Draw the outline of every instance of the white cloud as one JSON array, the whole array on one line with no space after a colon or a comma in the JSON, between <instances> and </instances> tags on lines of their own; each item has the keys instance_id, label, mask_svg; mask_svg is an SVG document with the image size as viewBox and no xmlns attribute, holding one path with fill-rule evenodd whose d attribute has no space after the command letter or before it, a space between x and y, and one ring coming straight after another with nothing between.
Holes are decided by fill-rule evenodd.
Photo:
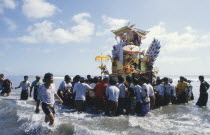
<instances>
[{"instance_id":1,"label":"white cloud","mask_svg":"<svg viewBox=\"0 0 210 135\"><path fill-rule=\"evenodd\" d=\"M124 26L128 24L129 21L125 19L114 18L110 17L104 15L103 17L102 15L103 23L105 26L106 27L105 30L101 31L98 31L96 34L96 35L101 36L107 34L109 34L111 30L113 30Z\"/></svg>"},{"instance_id":2,"label":"white cloud","mask_svg":"<svg viewBox=\"0 0 210 135\"><path fill-rule=\"evenodd\" d=\"M110 17L106 16L102 16L102 18L105 24L107 24L111 29L115 29L121 27L125 25L129 22L128 20L115 18Z\"/></svg>"},{"instance_id":3,"label":"white cloud","mask_svg":"<svg viewBox=\"0 0 210 135\"><path fill-rule=\"evenodd\" d=\"M4 21L8 27L8 30L13 31L15 31L17 28L17 26L11 19L7 18L3 18Z\"/></svg>"},{"instance_id":4,"label":"white cloud","mask_svg":"<svg viewBox=\"0 0 210 135\"><path fill-rule=\"evenodd\" d=\"M12 0L3 0L4 5L5 7L10 9L14 9L16 6L15 2Z\"/></svg>"},{"instance_id":5,"label":"white cloud","mask_svg":"<svg viewBox=\"0 0 210 135\"><path fill-rule=\"evenodd\" d=\"M19 37L18 40L25 43L38 43L38 42L35 37L29 36L21 36L23 37Z\"/></svg>"},{"instance_id":6,"label":"white cloud","mask_svg":"<svg viewBox=\"0 0 210 135\"><path fill-rule=\"evenodd\" d=\"M18 38L19 41L27 43L37 43L41 42L52 43L62 43L77 42L86 41L90 39L90 36L94 34L94 24L88 21L88 20L86 19L91 17L91 15L87 13L82 13L80 14L74 15L72 19L78 24L68 29L59 28L55 28L55 24L49 21L46 21L46 20L40 23L37 23L29 27L28 27L27 31L29 32L29 35L23 36Z\"/></svg>"},{"instance_id":7,"label":"white cloud","mask_svg":"<svg viewBox=\"0 0 210 135\"><path fill-rule=\"evenodd\" d=\"M153 27L149 29L150 33L148 33L146 37L147 37L143 42L143 44L147 44L147 45L151 43L153 38L158 38L156 39L160 40L162 46L161 51L174 52L174 51L187 50L194 50L198 48L210 46L210 33L206 34L201 34L195 30L190 26L188 26L183 29L187 30L183 32L171 32L167 31L166 27L164 23L160 23L160 24Z\"/></svg>"},{"instance_id":8,"label":"white cloud","mask_svg":"<svg viewBox=\"0 0 210 135\"><path fill-rule=\"evenodd\" d=\"M82 14L78 14L74 16L73 15L73 19L78 25L75 26L71 28L71 31L74 36L75 40L79 41L80 40L85 40L89 38L89 36L94 34L94 24L88 21L86 18L90 18L91 16L90 14L86 13L80 13Z\"/></svg>"},{"instance_id":9,"label":"white cloud","mask_svg":"<svg viewBox=\"0 0 210 135\"><path fill-rule=\"evenodd\" d=\"M15 9L16 5L17 4L13 1L15 0L1 0L0 3L0 13L3 13L5 8L10 9Z\"/></svg>"},{"instance_id":10,"label":"white cloud","mask_svg":"<svg viewBox=\"0 0 210 135\"><path fill-rule=\"evenodd\" d=\"M44 0L24 0L24 5L23 3L22 10L23 14L27 16L29 18L33 18L37 19L41 18L50 17L54 15L57 10L58 12L58 8L52 4L49 3Z\"/></svg>"}]
</instances>

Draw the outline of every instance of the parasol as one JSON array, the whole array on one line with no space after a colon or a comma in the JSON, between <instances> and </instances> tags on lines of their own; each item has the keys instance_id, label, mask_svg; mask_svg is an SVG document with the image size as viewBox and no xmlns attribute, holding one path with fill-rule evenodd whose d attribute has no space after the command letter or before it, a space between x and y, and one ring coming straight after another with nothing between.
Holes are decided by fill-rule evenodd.
<instances>
[{"instance_id":1,"label":"parasol","mask_svg":"<svg viewBox=\"0 0 210 135\"><path fill-rule=\"evenodd\" d=\"M100 55L95 57L96 62L97 61L100 61L101 62L101 66L98 67L101 69L101 76L102 74L106 69L106 65L104 65L102 61L108 61L110 59L108 55L101 55L103 54Z\"/></svg>"},{"instance_id":2,"label":"parasol","mask_svg":"<svg viewBox=\"0 0 210 135\"><path fill-rule=\"evenodd\" d=\"M139 54L140 52L140 48L138 46L132 45L127 45L122 48L124 53L133 54Z\"/></svg>"},{"instance_id":3,"label":"parasol","mask_svg":"<svg viewBox=\"0 0 210 135\"><path fill-rule=\"evenodd\" d=\"M100 56L96 56L95 59L97 61L109 60L109 57L106 55L98 55Z\"/></svg>"}]
</instances>

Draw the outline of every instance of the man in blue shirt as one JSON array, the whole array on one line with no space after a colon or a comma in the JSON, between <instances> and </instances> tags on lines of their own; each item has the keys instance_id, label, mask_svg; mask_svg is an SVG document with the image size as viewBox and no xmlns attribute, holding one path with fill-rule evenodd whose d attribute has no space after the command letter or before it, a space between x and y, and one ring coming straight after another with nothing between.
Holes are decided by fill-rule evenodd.
<instances>
[{"instance_id":1,"label":"man in blue shirt","mask_svg":"<svg viewBox=\"0 0 210 135\"><path fill-rule=\"evenodd\" d=\"M39 77L37 74L36 79L32 84L31 88L30 89L30 96L31 98L31 94L34 87L33 97L36 102L37 100L37 90L38 90L40 86L42 86L43 83L40 81L40 75Z\"/></svg>"}]
</instances>

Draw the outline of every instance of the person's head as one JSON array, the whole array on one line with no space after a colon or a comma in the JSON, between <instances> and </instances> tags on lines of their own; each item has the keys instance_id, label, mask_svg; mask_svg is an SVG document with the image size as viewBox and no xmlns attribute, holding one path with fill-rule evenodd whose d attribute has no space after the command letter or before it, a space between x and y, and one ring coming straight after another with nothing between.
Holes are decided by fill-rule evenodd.
<instances>
[{"instance_id":1,"label":"person's head","mask_svg":"<svg viewBox=\"0 0 210 135\"><path fill-rule=\"evenodd\" d=\"M41 77L38 75L36 77L36 81L39 82Z\"/></svg>"},{"instance_id":2,"label":"person's head","mask_svg":"<svg viewBox=\"0 0 210 135\"><path fill-rule=\"evenodd\" d=\"M91 79L91 75L87 75L87 79L90 80Z\"/></svg>"},{"instance_id":3,"label":"person's head","mask_svg":"<svg viewBox=\"0 0 210 135\"><path fill-rule=\"evenodd\" d=\"M201 82L204 81L204 76L200 75L199 78L199 79Z\"/></svg>"},{"instance_id":4,"label":"person's head","mask_svg":"<svg viewBox=\"0 0 210 135\"><path fill-rule=\"evenodd\" d=\"M113 46L113 50L116 50L116 46L114 44Z\"/></svg>"},{"instance_id":5,"label":"person's head","mask_svg":"<svg viewBox=\"0 0 210 135\"><path fill-rule=\"evenodd\" d=\"M98 82L101 82L102 81L102 77L100 75L98 78Z\"/></svg>"},{"instance_id":6,"label":"person's head","mask_svg":"<svg viewBox=\"0 0 210 135\"><path fill-rule=\"evenodd\" d=\"M185 79L182 75L180 78L180 82L184 82Z\"/></svg>"},{"instance_id":7,"label":"person's head","mask_svg":"<svg viewBox=\"0 0 210 135\"><path fill-rule=\"evenodd\" d=\"M191 80L187 80L188 83L190 84L192 81Z\"/></svg>"},{"instance_id":8,"label":"person's head","mask_svg":"<svg viewBox=\"0 0 210 135\"><path fill-rule=\"evenodd\" d=\"M150 82L148 78L146 80L147 85L148 84L150 83Z\"/></svg>"},{"instance_id":9,"label":"person's head","mask_svg":"<svg viewBox=\"0 0 210 135\"><path fill-rule=\"evenodd\" d=\"M93 83L96 83L94 84L98 83L98 77L94 77L93 79Z\"/></svg>"},{"instance_id":10,"label":"person's head","mask_svg":"<svg viewBox=\"0 0 210 135\"><path fill-rule=\"evenodd\" d=\"M173 79L171 77L169 80L169 83L173 84L171 83L173 83Z\"/></svg>"},{"instance_id":11,"label":"person's head","mask_svg":"<svg viewBox=\"0 0 210 135\"><path fill-rule=\"evenodd\" d=\"M91 79L89 80L85 78L85 83L88 84L90 83Z\"/></svg>"},{"instance_id":12,"label":"person's head","mask_svg":"<svg viewBox=\"0 0 210 135\"><path fill-rule=\"evenodd\" d=\"M84 77L80 77L80 80L79 78L80 83L84 83L85 82L85 78Z\"/></svg>"},{"instance_id":13,"label":"person's head","mask_svg":"<svg viewBox=\"0 0 210 135\"><path fill-rule=\"evenodd\" d=\"M162 79L161 81L160 79L156 81L157 85L158 85L162 83Z\"/></svg>"},{"instance_id":14,"label":"person's head","mask_svg":"<svg viewBox=\"0 0 210 135\"><path fill-rule=\"evenodd\" d=\"M140 83L141 85L145 83L146 83L147 79L146 77L141 77L140 79Z\"/></svg>"},{"instance_id":15,"label":"person's head","mask_svg":"<svg viewBox=\"0 0 210 135\"><path fill-rule=\"evenodd\" d=\"M115 80L112 78L109 79L109 84L112 85L116 85L116 80Z\"/></svg>"},{"instance_id":16,"label":"person's head","mask_svg":"<svg viewBox=\"0 0 210 135\"><path fill-rule=\"evenodd\" d=\"M74 78L74 82L79 82L80 78L80 75L76 75Z\"/></svg>"},{"instance_id":17,"label":"person's head","mask_svg":"<svg viewBox=\"0 0 210 135\"><path fill-rule=\"evenodd\" d=\"M104 75L103 78L103 82L108 83L109 81L109 76L108 75Z\"/></svg>"},{"instance_id":18,"label":"person's head","mask_svg":"<svg viewBox=\"0 0 210 135\"><path fill-rule=\"evenodd\" d=\"M4 79L4 74L0 74L0 81L3 81Z\"/></svg>"},{"instance_id":19,"label":"person's head","mask_svg":"<svg viewBox=\"0 0 210 135\"><path fill-rule=\"evenodd\" d=\"M132 80L132 76L128 75L126 78L126 82L131 83L132 83L133 79Z\"/></svg>"},{"instance_id":20,"label":"person's head","mask_svg":"<svg viewBox=\"0 0 210 135\"><path fill-rule=\"evenodd\" d=\"M118 82L120 83L124 83L124 78L122 76L118 76Z\"/></svg>"},{"instance_id":21,"label":"person's head","mask_svg":"<svg viewBox=\"0 0 210 135\"><path fill-rule=\"evenodd\" d=\"M28 80L28 76L24 76L24 81L27 81Z\"/></svg>"},{"instance_id":22,"label":"person's head","mask_svg":"<svg viewBox=\"0 0 210 135\"><path fill-rule=\"evenodd\" d=\"M71 77L69 75L65 75L64 79L68 84L71 80Z\"/></svg>"},{"instance_id":23,"label":"person's head","mask_svg":"<svg viewBox=\"0 0 210 135\"><path fill-rule=\"evenodd\" d=\"M169 80L167 77L164 77L163 80L165 84L167 84Z\"/></svg>"},{"instance_id":24,"label":"person's head","mask_svg":"<svg viewBox=\"0 0 210 135\"><path fill-rule=\"evenodd\" d=\"M47 84L52 84L53 82L53 74L51 73L46 73L44 76L44 77L43 81Z\"/></svg>"},{"instance_id":25,"label":"person's head","mask_svg":"<svg viewBox=\"0 0 210 135\"><path fill-rule=\"evenodd\" d=\"M133 79L133 84L136 85L140 84L139 83L139 80L136 78Z\"/></svg>"}]
</instances>

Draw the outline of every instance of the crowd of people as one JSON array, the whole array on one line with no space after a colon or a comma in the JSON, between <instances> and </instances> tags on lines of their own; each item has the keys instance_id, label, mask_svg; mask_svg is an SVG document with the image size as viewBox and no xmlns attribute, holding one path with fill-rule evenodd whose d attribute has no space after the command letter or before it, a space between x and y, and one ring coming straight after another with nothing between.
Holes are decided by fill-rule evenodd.
<instances>
[{"instance_id":1,"label":"crowd of people","mask_svg":"<svg viewBox=\"0 0 210 135\"><path fill-rule=\"evenodd\" d=\"M49 73L46 73L42 82L40 76L36 76L36 80L31 84L28 80L28 76L24 76L24 80L19 83L21 84L17 87L12 87L12 82L8 79L4 79L4 75L0 73L0 85L1 95L5 95L9 96L11 92L11 89L16 89L21 88L22 90L20 95L20 99L27 100L28 96L32 96L36 102L36 108L35 112L39 113L39 109L40 101L42 104L42 109L46 115L45 121L50 123L51 126L54 121L54 113L55 115L54 106L55 101L54 97L58 99L61 104L74 108L79 112L83 112L87 110L87 109L97 113L99 112L109 116L124 115L130 115L145 116L149 111L159 107L167 105L171 103L174 104L187 103L194 99L191 82L191 81L181 76L176 86L173 84L173 80L169 78L165 77L160 80L159 76L154 84L150 84L150 80L144 77L136 78L129 75L125 77L121 76L120 75L116 77L105 75L103 77L99 76L92 77L88 74L86 78L76 75L72 80L69 75L65 75L64 80L60 84L59 88L57 90L53 81L53 74ZM196 105L201 106L206 106L208 99L208 95L207 91L209 88L209 84L204 80L204 76L198 76L201 83L200 88L200 96L196 104Z\"/></svg>"}]
</instances>

